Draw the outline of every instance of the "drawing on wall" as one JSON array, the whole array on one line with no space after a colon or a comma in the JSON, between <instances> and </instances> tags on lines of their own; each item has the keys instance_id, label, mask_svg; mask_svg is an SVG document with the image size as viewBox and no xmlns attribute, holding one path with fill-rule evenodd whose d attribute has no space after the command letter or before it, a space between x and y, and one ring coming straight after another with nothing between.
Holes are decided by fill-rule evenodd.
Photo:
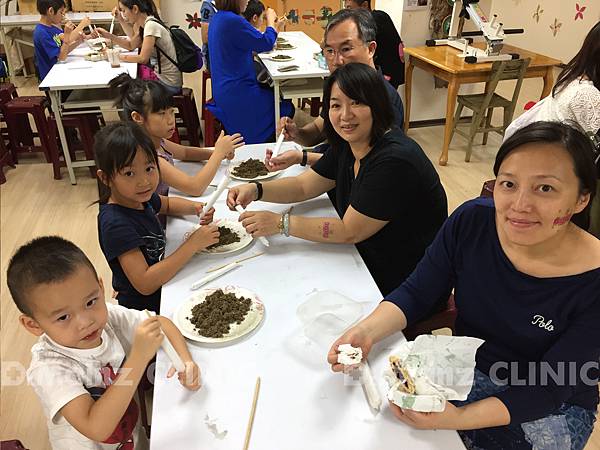
<instances>
[{"instance_id":1,"label":"drawing on wall","mask_svg":"<svg viewBox=\"0 0 600 450\"><path fill-rule=\"evenodd\" d=\"M292 24L298 24L299 22L299 13L298 9L292 9L287 13L286 17L288 21Z\"/></svg>"},{"instance_id":2,"label":"drawing on wall","mask_svg":"<svg viewBox=\"0 0 600 450\"><path fill-rule=\"evenodd\" d=\"M186 17L185 21L188 22L188 29L192 29L190 28L196 29L200 28L201 24L200 19L198 16L198 12L196 12L192 15L186 13Z\"/></svg>"},{"instance_id":3,"label":"drawing on wall","mask_svg":"<svg viewBox=\"0 0 600 450\"><path fill-rule=\"evenodd\" d=\"M582 19L583 21L584 17L583 14L586 9L586 6L581 6L577 3L575 4L576 10L576 14L574 18L575 22L578 19Z\"/></svg>"},{"instance_id":4,"label":"drawing on wall","mask_svg":"<svg viewBox=\"0 0 600 450\"><path fill-rule=\"evenodd\" d=\"M312 10L305 10L303 13L302 18L305 24L310 25L314 24L316 21L316 14L314 9L310 9Z\"/></svg>"},{"instance_id":5,"label":"drawing on wall","mask_svg":"<svg viewBox=\"0 0 600 450\"><path fill-rule=\"evenodd\" d=\"M411 10L424 9L429 8L431 1L429 0L404 0L404 10Z\"/></svg>"},{"instance_id":6,"label":"drawing on wall","mask_svg":"<svg viewBox=\"0 0 600 450\"><path fill-rule=\"evenodd\" d=\"M317 20L319 21L319 25L323 28L326 28L330 18L333 16L333 9L327 6L322 6L320 9L320 15Z\"/></svg>"},{"instance_id":7,"label":"drawing on wall","mask_svg":"<svg viewBox=\"0 0 600 450\"><path fill-rule=\"evenodd\" d=\"M534 12L532 17L536 20L536 23L539 23L540 18L544 11L541 7L540 3L539 5L538 3L536 11Z\"/></svg>"},{"instance_id":8,"label":"drawing on wall","mask_svg":"<svg viewBox=\"0 0 600 450\"><path fill-rule=\"evenodd\" d=\"M562 25L561 21L560 23L556 17L554 20L554 23L550 25L550 30L551 28L554 37L556 37Z\"/></svg>"}]
</instances>

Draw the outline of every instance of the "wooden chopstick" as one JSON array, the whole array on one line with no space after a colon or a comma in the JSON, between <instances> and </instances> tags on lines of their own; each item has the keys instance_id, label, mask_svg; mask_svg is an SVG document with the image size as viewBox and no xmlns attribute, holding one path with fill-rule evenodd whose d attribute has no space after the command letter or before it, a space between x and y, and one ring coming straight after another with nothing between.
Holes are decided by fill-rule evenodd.
<instances>
[{"instance_id":1,"label":"wooden chopstick","mask_svg":"<svg viewBox=\"0 0 600 450\"><path fill-rule=\"evenodd\" d=\"M243 450L248 450L249 446L249 443L253 425L256 409L258 397L260 389L261 380L260 377L257 377L254 393L253 401L249 419L246 431L245 440Z\"/></svg>"},{"instance_id":2,"label":"wooden chopstick","mask_svg":"<svg viewBox=\"0 0 600 450\"><path fill-rule=\"evenodd\" d=\"M239 263L262 255L266 252L259 252L253 255L234 261L235 263ZM220 266L211 268L204 273L210 273L220 269L229 265L232 262L225 264L224 264Z\"/></svg>"}]
</instances>

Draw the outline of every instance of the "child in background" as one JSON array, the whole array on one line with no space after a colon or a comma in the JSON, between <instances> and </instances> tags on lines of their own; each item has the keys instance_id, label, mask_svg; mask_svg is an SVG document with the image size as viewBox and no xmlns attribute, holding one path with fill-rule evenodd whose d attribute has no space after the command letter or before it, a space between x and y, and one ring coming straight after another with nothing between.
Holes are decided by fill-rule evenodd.
<instances>
[{"instance_id":1,"label":"child in background","mask_svg":"<svg viewBox=\"0 0 600 450\"><path fill-rule=\"evenodd\" d=\"M217 10L215 3L215 0L203 0L200 9L201 34L202 44L202 50L204 61L204 66L208 72L210 70L210 65L208 43L208 31L211 18L216 14Z\"/></svg>"},{"instance_id":2,"label":"child in background","mask_svg":"<svg viewBox=\"0 0 600 450\"><path fill-rule=\"evenodd\" d=\"M112 11L128 37L119 37L101 28L96 28L97 34L128 50L140 49L138 55L120 55L121 61L151 66L153 72L140 71L143 77L149 76L149 79L158 79L169 91L173 95L180 94L183 82L182 73L172 61L177 61L176 50L169 29L162 23L156 7L152 0L120 0L117 8Z\"/></svg>"},{"instance_id":3,"label":"child in background","mask_svg":"<svg viewBox=\"0 0 600 450\"><path fill-rule=\"evenodd\" d=\"M251 25L260 31L263 27L265 15L265 6L261 1L257 0L250 0L246 8L242 14Z\"/></svg>"},{"instance_id":4,"label":"child in background","mask_svg":"<svg viewBox=\"0 0 600 450\"><path fill-rule=\"evenodd\" d=\"M143 313L112 304L106 304L103 285L89 259L76 245L59 237L48 236L38 238L19 248L10 261L7 272L7 281L13 300L22 314L18 319L28 332L40 337L32 349L32 361L27 373L28 381L40 399L48 421L49 440L54 450L90 449L147 449L148 441L140 424L138 406L133 397L150 361L156 353L163 339L162 329L185 364L186 370L178 374L180 384L191 390L200 389L200 370L193 361L182 335L169 319L157 316L148 319ZM167 378L175 374L175 368L170 368Z\"/></svg>"},{"instance_id":5,"label":"child in background","mask_svg":"<svg viewBox=\"0 0 600 450\"><path fill-rule=\"evenodd\" d=\"M121 122L105 127L97 133L94 147L98 177L102 183L99 202L98 229L100 245L113 274L113 285L119 304L134 309L159 311L161 287L175 275L196 253L219 241L219 233L216 226L206 225L212 221L214 209L209 210L201 222L202 227L195 231L169 256L163 259L165 248L165 234L155 214L178 215L200 215L204 204L181 198L159 196L156 192L160 175L158 156L151 139L142 128L132 122Z\"/></svg>"},{"instance_id":6,"label":"child in background","mask_svg":"<svg viewBox=\"0 0 600 450\"><path fill-rule=\"evenodd\" d=\"M202 194L213 179L221 163L225 158L230 159L234 157L236 149L244 145L243 139L240 134L226 136L222 132L213 149L184 146L167 140L172 136L175 129L174 102L172 97L164 86L159 83L148 80L132 79L128 74L124 73L111 80L110 84L111 88L119 90L118 106L124 110L122 116L124 120L133 121L142 126L151 138L158 155L161 178L157 192L160 195L167 195L169 185L188 195L197 196ZM173 165L173 158L188 161L207 161L206 165L193 176L187 174Z\"/></svg>"},{"instance_id":7,"label":"child in background","mask_svg":"<svg viewBox=\"0 0 600 450\"><path fill-rule=\"evenodd\" d=\"M83 28L91 23L89 18L85 17L76 28L70 21L65 24L64 31L61 27L62 20L64 19L66 6L64 0L37 0L37 9L41 16L40 21L36 26L33 33L33 37L35 57L35 62L38 72L39 80L42 81L46 76L50 70L57 62L66 60L68 54L80 44L84 39Z\"/></svg>"}]
</instances>

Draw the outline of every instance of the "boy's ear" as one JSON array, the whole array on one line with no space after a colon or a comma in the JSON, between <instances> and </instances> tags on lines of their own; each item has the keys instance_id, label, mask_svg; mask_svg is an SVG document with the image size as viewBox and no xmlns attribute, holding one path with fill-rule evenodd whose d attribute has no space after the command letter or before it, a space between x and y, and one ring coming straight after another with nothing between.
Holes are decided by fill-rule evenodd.
<instances>
[{"instance_id":1,"label":"boy's ear","mask_svg":"<svg viewBox=\"0 0 600 450\"><path fill-rule=\"evenodd\" d=\"M23 327L32 334L36 336L41 336L44 332L37 321L33 318L27 315L23 314L19 316L19 320Z\"/></svg>"},{"instance_id":2,"label":"boy's ear","mask_svg":"<svg viewBox=\"0 0 600 450\"><path fill-rule=\"evenodd\" d=\"M54 8L51 5L47 10L45 15L49 15L50 16L55 14Z\"/></svg>"},{"instance_id":3,"label":"boy's ear","mask_svg":"<svg viewBox=\"0 0 600 450\"><path fill-rule=\"evenodd\" d=\"M133 121L139 125L143 124L144 120L142 115L138 112L136 111L132 111L131 113L131 117Z\"/></svg>"}]
</instances>

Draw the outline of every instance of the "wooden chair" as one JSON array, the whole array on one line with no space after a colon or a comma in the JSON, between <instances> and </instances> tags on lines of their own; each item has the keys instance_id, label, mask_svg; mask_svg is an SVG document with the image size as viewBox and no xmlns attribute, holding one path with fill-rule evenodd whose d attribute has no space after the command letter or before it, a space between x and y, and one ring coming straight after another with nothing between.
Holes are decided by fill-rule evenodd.
<instances>
[{"instance_id":1,"label":"wooden chair","mask_svg":"<svg viewBox=\"0 0 600 450\"><path fill-rule=\"evenodd\" d=\"M176 114L176 127L180 128L179 135L179 139L188 141L189 145L196 147L199 147L202 136L199 117L194 97L193 89L183 87L181 95L174 95L173 97L175 106L178 110Z\"/></svg>"},{"instance_id":2,"label":"wooden chair","mask_svg":"<svg viewBox=\"0 0 600 450\"><path fill-rule=\"evenodd\" d=\"M483 145L487 144L488 132L493 131L503 135L506 129L512 121L516 104L522 84L524 74L530 62L530 58L507 61L497 61L493 63L490 77L486 84L485 92L481 94L459 95L457 99L458 103L453 123L451 140L455 132L467 138L468 142L465 159L466 163L470 161L473 141L476 134L483 132ZM495 93L499 81L517 79L515 88L511 99L509 100ZM462 131L458 126L461 113L464 107L470 108L474 112L468 132ZM503 122L501 126L491 126L493 108L500 107L504 108Z\"/></svg>"},{"instance_id":3,"label":"wooden chair","mask_svg":"<svg viewBox=\"0 0 600 450\"><path fill-rule=\"evenodd\" d=\"M452 293L450 296L445 310L435 314L428 318L412 325L403 330L403 333L408 341L413 341L418 335L425 334L431 334L431 332L442 328L449 328L454 335L454 326L457 314L457 310L455 306L454 297Z\"/></svg>"}]
</instances>

